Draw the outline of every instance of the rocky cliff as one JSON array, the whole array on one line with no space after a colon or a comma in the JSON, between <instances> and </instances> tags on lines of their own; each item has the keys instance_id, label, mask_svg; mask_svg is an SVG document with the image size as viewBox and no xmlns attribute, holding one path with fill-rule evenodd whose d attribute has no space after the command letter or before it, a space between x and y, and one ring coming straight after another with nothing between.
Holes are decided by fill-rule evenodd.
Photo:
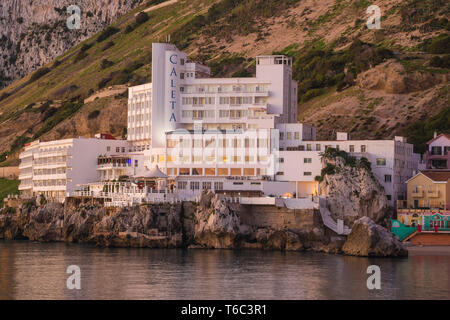
<instances>
[{"instance_id":1,"label":"rocky cliff","mask_svg":"<svg viewBox=\"0 0 450 320\"><path fill-rule=\"evenodd\" d=\"M121 16L140 4L144 0L134 0L130 1L122 0L2 0L0 6L0 89L13 81L23 77L57 57L75 45L91 37ZM81 9L80 24L80 29L69 29L66 22L71 15L65 9L71 5L77 5Z\"/></svg>"},{"instance_id":2,"label":"rocky cliff","mask_svg":"<svg viewBox=\"0 0 450 320\"><path fill-rule=\"evenodd\" d=\"M126 208L111 211L101 206L74 200L65 205L49 203L39 207L33 200L21 205L15 213L0 211L0 239L26 239L45 242L60 241L79 243L91 243L104 247L130 247L175 248L181 247L226 249L239 248L256 248L260 249L298 251L309 250L339 253L344 239L331 238L325 235L322 224L318 223L309 228L261 227L242 223L240 216L243 210L240 205L227 202L223 197L210 192L202 194L199 203L186 202L182 204L166 204Z\"/></svg>"},{"instance_id":3,"label":"rocky cliff","mask_svg":"<svg viewBox=\"0 0 450 320\"><path fill-rule=\"evenodd\" d=\"M103 247L175 248L240 249L254 249L292 251L303 251L307 250L330 253L341 253L344 244L346 254L361 255L396 256L405 254L397 239L372 221L360 220L364 227L356 227L346 242L346 238L330 234L318 218L310 227L297 228L285 226L273 227L242 223L241 216L245 210L238 204L229 203L221 196L208 192L201 195L199 203L186 202L182 203L141 206L112 210L90 203L84 203L76 199L70 201L65 205L49 203L38 207L33 200L23 204L14 212L7 208L0 210L0 239L28 239L34 241L49 242L58 241L74 243L91 243ZM320 216L313 211L309 214Z\"/></svg>"},{"instance_id":4,"label":"rocky cliff","mask_svg":"<svg viewBox=\"0 0 450 320\"><path fill-rule=\"evenodd\" d=\"M341 151L341 156L337 155L337 152L330 149L329 154L325 154L322 159L324 170L322 180L319 185L320 193L327 197L327 206L331 213L334 220L340 219L344 220L344 223L351 228L354 222L361 217L366 216L378 223L382 223L389 211L387 198L383 188L373 174L370 168L370 163L364 160L360 161L350 157Z\"/></svg>"}]
</instances>

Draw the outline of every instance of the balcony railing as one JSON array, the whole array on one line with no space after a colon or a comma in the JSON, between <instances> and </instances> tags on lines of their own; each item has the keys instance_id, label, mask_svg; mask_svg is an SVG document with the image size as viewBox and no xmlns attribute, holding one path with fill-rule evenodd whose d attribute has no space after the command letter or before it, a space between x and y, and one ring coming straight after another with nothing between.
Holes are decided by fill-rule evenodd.
<instances>
[{"instance_id":1,"label":"balcony railing","mask_svg":"<svg viewBox=\"0 0 450 320\"><path fill-rule=\"evenodd\" d=\"M411 197L417 197L415 198L423 197L423 190L416 190L418 191L413 191L411 195L413 196Z\"/></svg>"},{"instance_id":2,"label":"balcony railing","mask_svg":"<svg viewBox=\"0 0 450 320\"><path fill-rule=\"evenodd\" d=\"M431 190L427 192L427 196L430 198L438 198L439 196L439 190Z\"/></svg>"}]
</instances>

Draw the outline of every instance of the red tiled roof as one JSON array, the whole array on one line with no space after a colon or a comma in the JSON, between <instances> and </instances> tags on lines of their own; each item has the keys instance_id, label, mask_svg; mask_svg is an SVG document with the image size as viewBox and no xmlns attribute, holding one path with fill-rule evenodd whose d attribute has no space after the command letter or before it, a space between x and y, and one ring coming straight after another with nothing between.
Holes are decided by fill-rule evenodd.
<instances>
[{"instance_id":1,"label":"red tiled roof","mask_svg":"<svg viewBox=\"0 0 450 320\"><path fill-rule=\"evenodd\" d=\"M450 140L450 134L440 134L438 135L434 138L427 142L427 144L430 144L431 143L442 136L444 136L448 139Z\"/></svg>"},{"instance_id":2,"label":"red tiled roof","mask_svg":"<svg viewBox=\"0 0 450 320\"><path fill-rule=\"evenodd\" d=\"M450 171L422 171L421 173L428 177L429 178L434 181L448 181L450 178Z\"/></svg>"}]
</instances>

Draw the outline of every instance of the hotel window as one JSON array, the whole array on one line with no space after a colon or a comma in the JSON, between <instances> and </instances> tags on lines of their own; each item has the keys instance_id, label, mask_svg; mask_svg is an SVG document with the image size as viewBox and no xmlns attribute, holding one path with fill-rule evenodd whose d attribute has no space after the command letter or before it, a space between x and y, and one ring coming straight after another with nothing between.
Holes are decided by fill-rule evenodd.
<instances>
[{"instance_id":1,"label":"hotel window","mask_svg":"<svg viewBox=\"0 0 450 320\"><path fill-rule=\"evenodd\" d=\"M191 181L189 184L189 189L194 190L200 190L200 182L198 181Z\"/></svg>"},{"instance_id":2,"label":"hotel window","mask_svg":"<svg viewBox=\"0 0 450 320\"><path fill-rule=\"evenodd\" d=\"M107 146L107 152L109 152L111 148L110 146Z\"/></svg>"},{"instance_id":3,"label":"hotel window","mask_svg":"<svg viewBox=\"0 0 450 320\"><path fill-rule=\"evenodd\" d=\"M255 171L254 168L244 168L244 176L253 176L255 175Z\"/></svg>"},{"instance_id":4,"label":"hotel window","mask_svg":"<svg viewBox=\"0 0 450 320\"><path fill-rule=\"evenodd\" d=\"M244 101L243 99L244 104L252 104L253 102L253 97L244 97Z\"/></svg>"},{"instance_id":5,"label":"hotel window","mask_svg":"<svg viewBox=\"0 0 450 320\"><path fill-rule=\"evenodd\" d=\"M277 172L276 176L277 175L280 176L284 176L284 172Z\"/></svg>"},{"instance_id":6,"label":"hotel window","mask_svg":"<svg viewBox=\"0 0 450 320\"><path fill-rule=\"evenodd\" d=\"M289 132L287 134L287 140L292 140L292 134L293 133Z\"/></svg>"},{"instance_id":7,"label":"hotel window","mask_svg":"<svg viewBox=\"0 0 450 320\"><path fill-rule=\"evenodd\" d=\"M230 110L219 110L219 117L222 118L228 118L230 114L229 111Z\"/></svg>"},{"instance_id":8,"label":"hotel window","mask_svg":"<svg viewBox=\"0 0 450 320\"><path fill-rule=\"evenodd\" d=\"M384 178L385 182L391 182L392 180L392 176L390 175L385 175Z\"/></svg>"},{"instance_id":9,"label":"hotel window","mask_svg":"<svg viewBox=\"0 0 450 320\"><path fill-rule=\"evenodd\" d=\"M321 151L321 145L320 144L316 144L316 151Z\"/></svg>"},{"instance_id":10,"label":"hotel window","mask_svg":"<svg viewBox=\"0 0 450 320\"><path fill-rule=\"evenodd\" d=\"M190 169L188 168L180 168L179 170L179 174L182 175L190 175Z\"/></svg>"},{"instance_id":11,"label":"hotel window","mask_svg":"<svg viewBox=\"0 0 450 320\"><path fill-rule=\"evenodd\" d=\"M284 133L282 132L280 132L280 140L283 140L284 138Z\"/></svg>"},{"instance_id":12,"label":"hotel window","mask_svg":"<svg viewBox=\"0 0 450 320\"><path fill-rule=\"evenodd\" d=\"M229 175L228 170L228 168L218 168L218 175L221 176L227 176Z\"/></svg>"},{"instance_id":13,"label":"hotel window","mask_svg":"<svg viewBox=\"0 0 450 320\"><path fill-rule=\"evenodd\" d=\"M284 163L284 158L279 158L279 163Z\"/></svg>"},{"instance_id":14,"label":"hotel window","mask_svg":"<svg viewBox=\"0 0 450 320\"><path fill-rule=\"evenodd\" d=\"M350 153L354 153L355 152L355 148L354 145L350 145L349 147L349 151Z\"/></svg>"},{"instance_id":15,"label":"hotel window","mask_svg":"<svg viewBox=\"0 0 450 320\"><path fill-rule=\"evenodd\" d=\"M193 168L192 171L192 175L195 176L199 176L203 175L203 169L201 168Z\"/></svg>"},{"instance_id":16,"label":"hotel window","mask_svg":"<svg viewBox=\"0 0 450 320\"><path fill-rule=\"evenodd\" d=\"M187 186L187 182L185 181L179 181L178 184L178 189L182 190L186 190Z\"/></svg>"},{"instance_id":17,"label":"hotel window","mask_svg":"<svg viewBox=\"0 0 450 320\"><path fill-rule=\"evenodd\" d=\"M233 176L242 176L242 169L240 168L232 168L230 169L231 171L230 175Z\"/></svg>"},{"instance_id":18,"label":"hotel window","mask_svg":"<svg viewBox=\"0 0 450 320\"><path fill-rule=\"evenodd\" d=\"M312 149L312 145L311 144L307 144L307 151L311 151Z\"/></svg>"},{"instance_id":19,"label":"hotel window","mask_svg":"<svg viewBox=\"0 0 450 320\"><path fill-rule=\"evenodd\" d=\"M377 158L376 160L377 166L386 166L386 159L384 158Z\"/></svg>"},{"instance_id":20,"label":"hotel window","mask_svg":"<svg viewBox=\"0 0 450 320\"><path fill-rule=\"evenodd\" d=\"M366 145L361 145L361 153L365 153L366 151Z\"/></svg>"},{"instance_id":21,"label":"hotel window","mask_svg":"<svg viewBox=\"0 0 450 320\"><path fill-rule=\"evenodd\" d=\"M310 172L304 172L303 175L306 176L310 176L313 174Z\"/></svg>"},{"instance_id":22,"label":"hotel window","mask_svg":"<svg viewBox=\"0 0 450 320\"><path fill-rule=\"evenodd\" d=\"M431 155L442 155L442 147L440 146L435 146L431 148Z\"/></svg>"},{"instance_id":23,"label":"hotel window","mask_svg":"<svg viewBox=\"0 0 450 320\"><path fill-rule=\"evenodd\" d=\"M223 190L223 182L214 182L214 189L217 190Z\"/></svg>"},{"instance_id":24,"label":"hotel window","mask_svg":"<svg viewBox=\"0 0 450 320\"><path fill-rule=\"evenodd\" d=\"M116 147L116 153L119 153L120 151L120 147Z\"/></svg>"},{"instance_id":25,"label":"hotel window","mask_svg":"<svg viewBox=\"0 0 450 320\"><path fill-rule=\"evenodd\" d=\"M312 158L304 158L304 163L307 164L312 163Z\"/></svg>"},{"instance_id":26,"label":"hotel window","mask_svg":"<svg viewBox=\"0 0 450 320\"><path fill-rule=\"evenodd\" d=\"M202 189L205 190L211 190L212 183L210 182L202 182Z\"/></svg>"},{"instance_id":27,"label":"hotel window","mask_svg":"<svg viewBox=\"0 0 450 320\"><path fill-rule=\"evenodd\" d=\"M299 132L295 132L294 137L295 140L299 140L300 139L299 136Z\"/></svg>"},{"instance_id":28,"label":"hotel window","mask_svg":"<svg viewBox=\"0 0 450 320\"><path fill-rule=\"evenodd\" d=\"M229 105L230 103L230 97L220 97L219 99L219 103L222 105Z\"/></svg>"},{"instance_id":29,"label":"hotel window","mask_svg":"<svg viewBox=\"0 0 450 320\"><path fill-rule=\"evenodd\" d=\"M183 59L180 59L180 63L181 65L185 65L185 59L181 58Z\"/></svg>"}]
</instances>

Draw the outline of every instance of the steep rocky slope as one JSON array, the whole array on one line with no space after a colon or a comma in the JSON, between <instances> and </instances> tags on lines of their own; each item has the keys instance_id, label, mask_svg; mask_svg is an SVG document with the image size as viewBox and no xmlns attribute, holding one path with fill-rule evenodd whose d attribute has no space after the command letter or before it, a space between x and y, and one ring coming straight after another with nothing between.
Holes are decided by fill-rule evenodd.
<instances>
[{"instance_id":1,"label":"steep rocky slope","mask_svg":"<svg viewBox=\"0 0 450 320\"><path fill-rule=\"evenodd\" d=\"M13 81L23 77L54 59L75 45L89 38L144 1L142 0L127 1L123 0L34 0L3 0L0 5L0 89ZM66 22L71 15L65 9L71 5L77 5L81 9L80 24L80 29L68 29Z\"/></svg>"},{"instance_id":2,"label":"steep rocky slope","mask_svg":"<svg viewBox=\"0 0 450 320\"><path fill-rule=\"evenodd\" d=\"M17 153L23 144L34 139L46 140L81 135L92 135L98 130L109 130L119 137L124 134L125 122L121 111L119 117L112 119L109 115L121 108L126 109L126 95L101 98L87 103L82 102L100 90L117 85L135 85L151 81L151 42L164 41L169 34L173 42L190 54L191 58L209 64L215 76L249 76L255 72L254 57L259 54L282 53L294 57L294 78L299 81L299 120L317 125L319 138L334 138L335 130L348 131L353 138L389 138L395 135L407 135L420 151L435 129L446 131L450 130L450 96L448 83L449 65L448 39L450 4L444 0L387 0L377 1L382 13L381 30L371 30L366 27L368 1L362 0L180 0L147 13L147 19L137 19L136 14L153 6L156 1L149 0L121 17L102 33L87 39L38 70L0 91L0 166L17 162ZM115 15L132 7L129 1L125 10L122 0L122 10L116 4ZM113 13L103 18L111 22ZM101 2L92 2L96 8ZM108 125L99 124L111 120Z\"/></svg>"}]
</instances>

